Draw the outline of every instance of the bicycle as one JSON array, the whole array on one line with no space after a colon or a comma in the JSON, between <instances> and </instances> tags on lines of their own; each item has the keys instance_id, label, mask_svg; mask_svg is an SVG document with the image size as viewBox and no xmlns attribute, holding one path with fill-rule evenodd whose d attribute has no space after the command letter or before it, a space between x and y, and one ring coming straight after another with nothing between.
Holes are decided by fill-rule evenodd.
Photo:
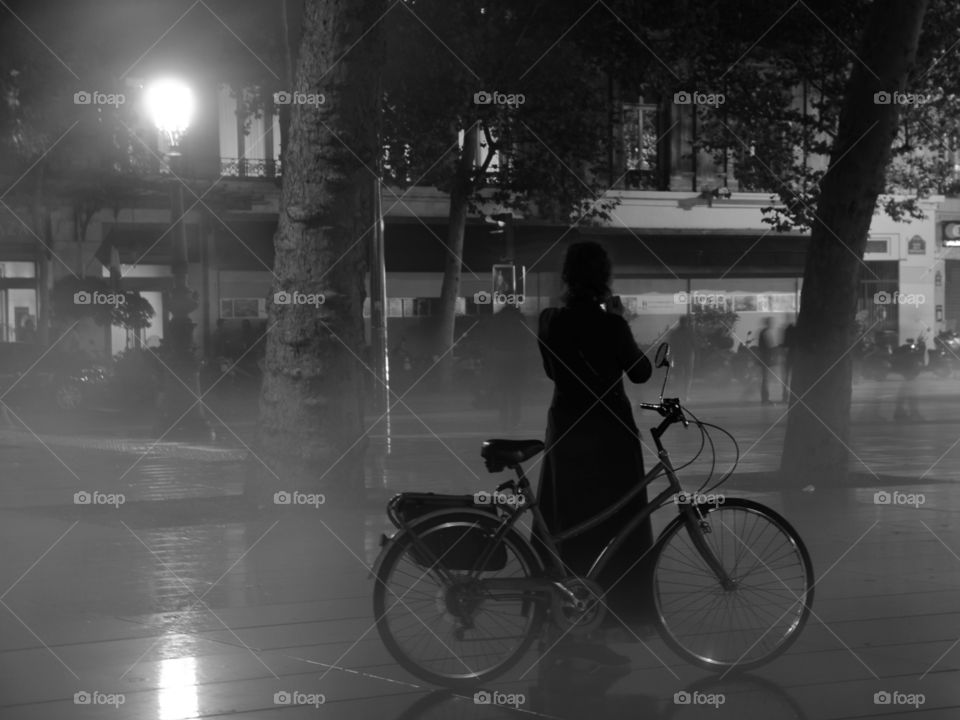
<instances>
[{"instance_id":1,"label":"bicycle","mask_svg":"<svg viewBox=\"0 0 960 720\"><path fill-rule=\"evenodd\" d=\"M810 615L814 587L812 564L802 539L780 514L754 501L709 494L729 478L737 463L712 486L713 470L695 494L685 493L676 473L676 469L660 438L673 424L694 424L701 430L701 453L711 427L733 436L717 426L699 420L676 399L661 397L658 403L639 403L641 409L656 412L663 418L651 431L659 461L624 498L583 523L553 535L548 532L534 492L520 465L545 449L540 440L490 440L483 443L481 454L489 471L515 470L517 477L500 484L494 494L460 495L403 492L390 500L386 510L399 532L382 539L383 547L372 572L376 579L373 600L377 629L386 648L400 665L422 680L446 687L468 687L491 680L515 666L549 622L567 632L588 633L600 626L606 612L597 578L631 533L652 514L673 501L679 510L654 542L651 585L659 634L670 648L693 665L715 672L747 671L773 660L795 641ZM669 484L603 548L585 577L568 575L558 558L557 543L578 535L613 516L661 475ZM525 512L532 512L546 553L539 552L516 525ZM664 342L657 351L655 365L669 373L669 346Z\"/></svg>"}]
</instances>

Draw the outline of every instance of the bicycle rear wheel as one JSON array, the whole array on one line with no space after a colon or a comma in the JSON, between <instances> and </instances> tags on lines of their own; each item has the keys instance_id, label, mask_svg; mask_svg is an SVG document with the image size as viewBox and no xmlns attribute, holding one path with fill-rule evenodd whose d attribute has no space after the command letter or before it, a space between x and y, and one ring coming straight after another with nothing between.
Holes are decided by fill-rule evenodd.
<instances>
[{"instance_id":1,"label":"bicycle rear wheel","mask_svg":"<svg viewBox=\"0 0 960 720\"><path fill-rule=\"evenodd\" d=\"M763 665L785 651L800 633L809 616L813 598L814 575L809 555L797 532L776 512L750 500L728 499L722 504L700 504L704 523L702 530L688 528L683 515L674 518L658 540L652 582L661 635L671 648L694 665L712 671L748 670ZM702 532L703 539L735 584L732 588L725 589L693 543L690 532Z\"/></svg>"},{"instance_id":2,"label":"bicycle rear wheel","mask_svg":"<svg viewBox=\"0 0 960 720\"><path fill-rule=\"evenodd\" d=\"M413 533L433 547L442 547L445 556L464 555L464 543L477 543L478 531L492 536L499 521L483 513L455 511L436 517L426 517L412 526L410 532L400 532L386 552L377 574L374 592L374 612L378 631L387 649L399 664L414 675L433 684L455 688L470 687L501 675L516 663L539 635L545 615L546 599L518 591L490 593L478 589L467 571L451 570L455 582L445 582L435 568L445 561L441 557L431 569L423 566L424 556L413 544ZM503 538L506 560L479 574L480 579L529 578L542 573L540 561L527 540L511 529Z\"/></svg>"}]
</instances>

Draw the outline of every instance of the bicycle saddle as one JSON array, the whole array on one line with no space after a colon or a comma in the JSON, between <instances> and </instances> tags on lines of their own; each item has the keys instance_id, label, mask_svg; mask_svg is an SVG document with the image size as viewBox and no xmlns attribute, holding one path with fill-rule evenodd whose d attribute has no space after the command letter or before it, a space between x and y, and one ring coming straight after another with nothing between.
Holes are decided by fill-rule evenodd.
<instances>
[{"instance_id":1,"label":"bicycle saddle","mask_svg":"<svg viewBox=\"0 0 960 720\"><path fill-rule=\"evenodd\" d=\"M539 440L514 440L492 439L482 443L481 455L486 462L487 468L494 473L506 467L521 463L543 451L544 443Z\"/></svg>"}]
</instances>

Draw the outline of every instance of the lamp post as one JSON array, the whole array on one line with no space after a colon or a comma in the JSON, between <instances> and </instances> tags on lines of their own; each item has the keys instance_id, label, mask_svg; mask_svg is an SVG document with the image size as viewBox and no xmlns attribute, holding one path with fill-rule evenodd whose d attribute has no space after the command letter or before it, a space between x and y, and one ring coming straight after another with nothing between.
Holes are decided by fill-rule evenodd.
<instances>
[{"instance_id":1,"label":"lamp post","mask_svg":"<svg viewBox=\"0 0 960 720\"><path fill-rule=\"evenodd\" d=\"M370 255L370 305L371 327L371 350L373 354L373 366L376 376L373 397L373 409L386 413L389 428L390 387L389 356L387 318L388 314L386 284L384 229L380 177L374 180L374 204L375 224Z\"/></svg>"},{"instance_id":2,"label":"lamp post","mask_svg":"<svg viewBox=\"0 0 960 720\"><path fill-rule=\"evenodd\" d=\"M180 437L210 438L212 433L196 397L199 393L198 367L193 342L194 323L189 315L199 306L196 293L188 286L189 261L186 226L184 216L183 183L180 177L183 171L181 140L191 121L194 109L193 93L187 85L177 80L168 79L155 82L148 87L145 98L147 111L157 128L168 142L166 154L172 176L170 180L171 220L170 247L172 286L167 294L165 310L171 314L167 325L164 362L168 364L161 405L163 430Z\"/></svg>"}]
</instances>

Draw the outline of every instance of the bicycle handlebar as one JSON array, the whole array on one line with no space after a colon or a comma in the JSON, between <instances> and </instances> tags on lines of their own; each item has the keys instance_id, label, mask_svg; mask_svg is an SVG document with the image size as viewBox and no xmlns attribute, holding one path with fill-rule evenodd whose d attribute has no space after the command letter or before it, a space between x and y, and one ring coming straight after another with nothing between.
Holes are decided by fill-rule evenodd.
<instances>
[{"instance_id":1,"label":"bicycle handlebar","mask_svg":"<svg viewBox=\"0 0 960 720\"><path fill-rule=\"evenodd\" d=\"M684 415L680 403L679 398L661 398L660 403L649 403L641 402L637 404L639 408L656 412L666 419L668 425L677 422L681 422L684 427L688 427L689 422Z\"/></svg>"},{"instance_id":2,"label":"bicycle handlebar","mask_svg":"<svg viewBox=\"0 0 960 720\"><path fill-rule=\"evenodd\" d=\"M641 402L637 405L642 409L656 411L664 415L665 410L662 404L658 403L651 403Z\"/></svg>"}]
</instances>

